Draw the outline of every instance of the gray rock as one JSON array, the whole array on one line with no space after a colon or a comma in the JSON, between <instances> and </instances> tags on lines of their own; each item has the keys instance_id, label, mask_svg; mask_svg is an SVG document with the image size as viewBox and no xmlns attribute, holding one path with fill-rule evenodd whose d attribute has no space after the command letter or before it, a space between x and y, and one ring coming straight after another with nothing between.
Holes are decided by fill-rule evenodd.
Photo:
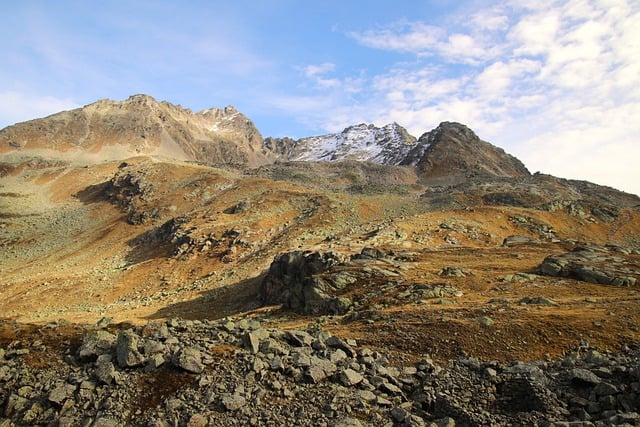
<instances>
[{"instance_id":1,"label":"gray rock","mask_svg":"<svg viewBox=\"0 0 640 427\"><path fill-rule=\"evenodd\" d=\"M521 304L545 305L550 306L557 306L560 305L556 302L548 298L544 297L524 297L518 302Z\"/></svg>"},{"instance_id":2,"label":"gray rock","mask_svg":"<svg viewBox=\"0 0 640 427\"><path fill-rule=\"evenodd\" d=\"M185 370L189 372L198 374L203 372L204 368L202 363L202 359L201 352L197 348L191 347L186 348L182 349L175 354L172 361L174 365Z\"/></svg>"},{"instance_id":3,"label":"gray rock","mask_svg":"<svg viewBox=\"0 0 640 427\"><path fill-rule=\"evenodd\" d=\"M364 378L361 374L349 368L344 370L339 373L339 379L341 383L345 386L349 387L354 386L362 382Z\"/></svg>"},{"instance_id":4,"label":"gray rock","mask_svg":"<svg viewBox=\"0 0 640 427\"><path fill-rule=\"evenodd\" d=\"M311 356L311 364L305 372L306 377L313 383L317 383L322 381L336 372L337 368L335 364L328 360L319 358L315 356Z\"/></svg>"},{"instance_id":5,"label":"gray rock","mask_svg":"<svg viewBox=\"0 0 640 427\"><path fill-rule=\"evenodd\" d=\"M295 251L278 255L273 261L265 278L259 288L259 298L263 305L283 304L284 308L307 314L318 314L329 313L343 307L328 292L337 290L335 286L328 280L324 280L318 276L343 261L342 257L330 252L309 252Z\"/></svg>"},{"instance_id":6,"label":"gray rock","mask_svg":"<svg viewBox=\"0 0 640 427\"><path fill-rule=\"evenodd\" d=\"M124 368L140 366L144 362L145 358L139 351L139 336L130 330L124 330L119 333L117 339L116 350L117 362L120 367Z\"/></svg>"},{"instance_id":7,"label":"gray rock","mask_svg":"<svg viewBox=\"0 0 640 427\"><path fill-rule=\"evenodd\" d=\"M103 355L98 358L96 362L96 368L94 374L99 381L103 383L108 385L113 383L117 376L117 373L114 365L113 365L111 356L107 355Z\"/></svg>"},{"instance_id":8,"label":"gray rock","mask_svg":"<svg viewBox=\"0 0 640 427\"><path fill-rule=\"evenodd\" d=\"M252 332L247 332L243 337L243 339L244 347L248 349L252 354L255 354L259 352L260 348L260 341L257 334L256 334Z\"/></svg>"},{"instance_id":9,"label":"gray rock","mask_svg":"<svg viewBox=\"0 0 640 427\"><path fill-rule=\"evenodd\" d=\"M397 408L393 408L390 412L390 415L393 420L398 423L401 423L406 420L409 416L410 415L405 409L395 407Z\"/></svg>"},{"instance_id":10,"label":"gray rock","mask_svg":"<svg viewBox=\"0 0 640 427\"><path fill-rule=\"evenodd\" d=\"M607 396L619 393L619 389L615 385L604 382L601 382L594 387L594 392L599 396Z\"/></svg>"},{"instance_id":11,"label":"gray rock","mask_svg":"<svg viewBox=\"0 0 640 427\"><path fill-rule=\"evenodd\" d=\"M226 410L231 411L236 411L240 409L246 405L246 399L242 396L235 394L231 394L229 393L222 396L222 404Z\"/></svg>"},{"instance_id":12,"label":"gray rock","mask_svg":"<svg viewBox=\"0 0 640 427\"><path fill-rule=\"evenodd\" d=\"M66 399L73 395L75 390L75 386L67 383L58 383L54 389L49 393L48 398L49 401L58 405L62 405Z\"/></svg>"},{"instance_id":13,"label":"gray rock","mask_svg":"<svg viewBox=\"0 0 640 427\"><path fill-rule=\"evenodd\" d=\"M590 371L586 369L578 368L573 368L570 373L572 382L579 384L589 384L593 385L598 384L602 381L597 375Z\"/></svg>"},{"instance_id":14,"label":"gray rock","mask_svg":"<svg viewBox=\"0 0 640 427\"><path fill-rule=\"evenodd\" d=\"M99 417L94 420L93 424L91 424L91 427L118 427L122 424L120 422L109 417Z\"/></svg>"},{"instance_id":15,"label":"gray rock","mask_svg":"<svg viewBox=\"0 0 640 427\"><path fill-rule=\"evenodd\" d=\"M80 358L85 359L94 359L103 354L110 353L115 345L117 340L116 336L104 330L96 330L88 333L83 337L83 341L78 353Z\"/></svg>"},{"instance_id":16,"label":"gray rock","mask_svg":"<svg viewBox=\"0 0 640 427\"><path fill-rule=\"evenodd\" d=\"M570 252L562 254L548 256L538 267L538 272L547 276L568 277L592 283L620 286L634 286L640 278L634 262L627 261L619 254L626 255L625 253L610 247L604 247L592 245L584 245L576 248Z\"/></svg>"},{"instance_id":17,"label":"gray rock","mask_svg":"<svg viewBox=\"0 0 640 427\"><path fill-rule=\"evenodd\" d=\"M465 277L470 274L471 274L470 271L464 268L460 267L447 266L447 267L442 268L439 273L439 275L446 277Z\"/></svg>"},{"instance_id":18,"label":"gray rock","mask_svg":"<svg viewBox=\"0 0 640 427\"><path fill-rule=\"evenodd\" d=\"M340 338L335 336L331 336L325 340L325 343L328 347L341 349L346 353L348 357L352 358L356 356L355 350L345 341Z\"/></svg>"},{"instance_id":19,"label":"gray rock","mask_svg":"<svg viewBox=\"0 0 640 427\"><path fill-rule=\"evenodd\" d=\"M311 345L313 341L313 337L308 332L297 330L293 330L285 332L285 339L292 345L296 347L306 347Z\"/></svg>"},{"instance_id":20,"label":"gray rock","mask_svg":"<svg viewBox=\"0 0 640 427\"><path fill-rule=\"evenodd\" d=\"M331 426L334 427L361 427L364 425L357 418L347 417L341 419L334 422Z\"/></svg>"},{"instance_id":21,"label":"gray rock","mask_svg":"<svg viewBox=\"0 0 640 427\"><path fill-rule=\"evenodd\" d=\"M542 242L538 239L532 238L527 236L517 235L513 235L506 237L503 241L502 245L506 247L512 247L516 246L525 245L539 244Z\"/></svg>"}]
</instances>

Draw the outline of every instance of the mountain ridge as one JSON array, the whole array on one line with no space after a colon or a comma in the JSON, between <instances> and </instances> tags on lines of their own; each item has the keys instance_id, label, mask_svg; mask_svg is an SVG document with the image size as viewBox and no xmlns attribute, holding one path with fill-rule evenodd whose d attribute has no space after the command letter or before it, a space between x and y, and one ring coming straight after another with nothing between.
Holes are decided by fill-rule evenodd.
<instances>
[{"instance_id":1,"label":"mountain ridge","mask_svg":"<svg viewBox=\"0 0 640 427\"><path fill-rule=\"evenodd\" d=\"M386 165L404 165L416 167L423 179L436 179L446 175L462 179L479 174L494 176L521 176L530 174L522 163L499 148L481 140L474 132L464 125L452 122L445 122L418 138L411 135L400 124L393 123L380 127L363 123L347 127L341 132L296 139L263 137L252 121L232 106L206 109L196 113L165 101L158 102L152 96L139 94L122 101L100 100L83 107L16 124L0 130L0 156L6 160L32 155L47 158L75 158L85 161L121 160L138 155L155 155L207 164L243 167L255 167L280 161L366 161Z\"/></svg>"}]
</instances>

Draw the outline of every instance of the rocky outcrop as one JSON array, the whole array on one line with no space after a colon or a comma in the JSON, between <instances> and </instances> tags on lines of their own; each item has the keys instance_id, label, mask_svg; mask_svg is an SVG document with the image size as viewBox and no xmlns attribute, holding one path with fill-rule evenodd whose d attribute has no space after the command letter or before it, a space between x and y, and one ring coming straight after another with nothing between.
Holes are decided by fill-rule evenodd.
<instances>
[{"instance_id":1,"label":"rocky outcrop","mask_svg":"<svg viewBox=\"0 0 640 427\"><path fill-rule=\"evenodd\" d=\"M637 253L617 246L609 246L605 247L594 245L582 245L567 253L548 256L537 269L540 274L558 277L568 277L592 283L621 286L635 286L640 279L640 271L638 267L640 263L640 258Z\"/></svg>"},{"instance_id":2,"label":"rocky outcrop","mask_svg":"<svg viewBox=\"0 0 640 427\"><path fill-rule=\"evenodd\" d=\"M337 289L336 284L322 277L323 273L327 272L330 268L344 261L342 257L330 252L312 252L295 251L278 255L273 261L266 276L260 286L259 291L260 302L264 305L282 304L284 308L308 314L315 314L331 312L346 312L345 302L338 297L332 296L331 291Z\"/></svg>"},{"instance_id":3,"label":"rocky outcrop","mask_svg":"<svg viewBox=\"0 0 640 427\"><path fill-rule=\"evenodd\" d=\"M557 361L504 364L463 357L440 366L425 355L416 363L393 365L390 355L317 328L286 330L267 328L256 318L213 321L170 320L149 322L146 326L118 330L114 325L86 333L79 352L68 342L51 347L40 341L12 341L0 349L0 425L191 426L266 425L396 426L515 425L638 425L640 421L640 370L637 364L640 351L626 347L619 353L601 353L585 346Z\"/></svg>"}]
</instances>

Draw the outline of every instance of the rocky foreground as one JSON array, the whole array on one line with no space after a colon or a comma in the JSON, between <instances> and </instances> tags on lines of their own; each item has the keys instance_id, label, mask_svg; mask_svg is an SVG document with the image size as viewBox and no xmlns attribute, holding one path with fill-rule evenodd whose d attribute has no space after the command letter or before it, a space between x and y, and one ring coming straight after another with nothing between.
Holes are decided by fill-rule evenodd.
<instances>
[{"instance_id":1,"label":"rocky foreground","mask_svg":"<svg viewBox=\"0 0 640 427\"><path fill-rule=\"evenodd\" d=\"M42 335L43 340L13 340L0 350L0 403L3 411L0 426L40 425L61 426L228 426L232 425L379 426L533 425L578 426L640 425L640 348L624 348L619 353L604 354L588 348L588 342L561 360L504 364L463 357L440 367L426 355L415 364L394 367L388 354L359 346L356 341L331 335L318 324L298 330L273 329L258 317L250 319L211 321L178 320L152 321L144 326L98 324L69 339L56 342L50 338L61 334L64 323L53 323L31 332ZM18 327L6 322L3 331Z\"/></svg>"}]
</instances>

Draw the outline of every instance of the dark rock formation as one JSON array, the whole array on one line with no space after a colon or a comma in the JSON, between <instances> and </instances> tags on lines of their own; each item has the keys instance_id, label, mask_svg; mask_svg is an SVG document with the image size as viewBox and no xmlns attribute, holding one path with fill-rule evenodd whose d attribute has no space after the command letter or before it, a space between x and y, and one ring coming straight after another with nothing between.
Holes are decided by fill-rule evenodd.
<instances>
[{"instance_id":1,"label":"dark rock formation","mask_svg":"<svg viewBox=\"0 0 640 427\"><path fill-rule=\"evenodd\" d=\"M329 281L320 276L333 266L343 262L342 258L333 253L307 252L295 251L282 254L276 257L270 267L268 272L261 285L259 291L260 302L265 305L283 304L284 308L309 314L313 313L342 312L346 310L339 298L331 296L330 291L336 287Z\"/></svg>"},{"instance_id":2,"label":"dark rock formation","mask_svg":"<svg viewBox=\"0 0 640 427\"><path fill-rule=\"evenodd\" d=\"M537 269L540 274L561 277L568 277L588 282L600 284L622 286L632 286L637 284L640 279L640 257L636 254L632 254L630 250L624 248L609 246L605 247L594 245L582 245L567 253L548 256Z\"/></svg>"}]
</instances>

